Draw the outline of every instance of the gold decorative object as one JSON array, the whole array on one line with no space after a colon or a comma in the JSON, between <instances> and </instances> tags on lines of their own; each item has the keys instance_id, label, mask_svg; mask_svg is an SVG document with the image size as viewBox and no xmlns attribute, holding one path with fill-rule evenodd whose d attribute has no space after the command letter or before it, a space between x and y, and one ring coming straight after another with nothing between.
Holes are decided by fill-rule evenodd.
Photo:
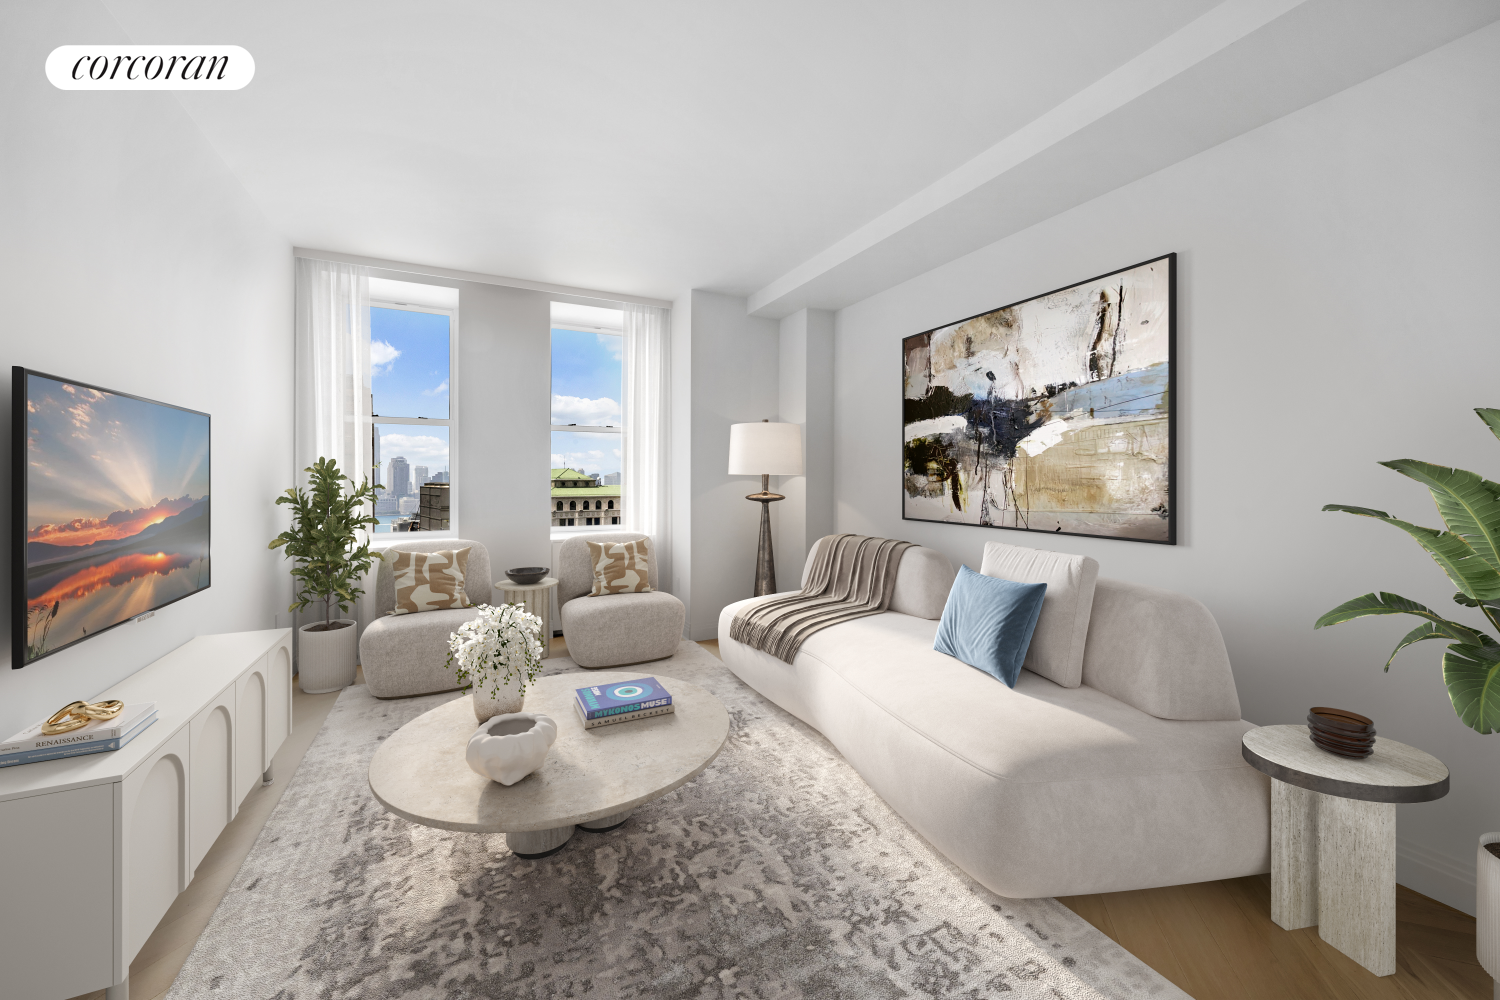
<instances>
[{"instance_id":1,"label":"gold decorative object","mask_svg":"<svg viewBox=\"0 0 1500 1000\"><path fill-rule=\"evenodd\" d=\"M117 716L123 710L124 704L121 700L108 700L96 703L90 703L83 701L74 701L53 714L42 727L42 733L46 735L57 735L73 731L83 727L93 720L109 720Z\"/></svg>"},{"instance_id":2,"label":"gold decorative object","mask_svg":"<svg viewBox=\"0 0 1500 1000\"><path fill-rule=\"evenodd\" d=\"M109 720L120 714L124 706L123 701L115 699L93 703L79 702L80 707L73 710L72 714L84 716L91 719L100 720Z\"/></svg>"}]
</instances>

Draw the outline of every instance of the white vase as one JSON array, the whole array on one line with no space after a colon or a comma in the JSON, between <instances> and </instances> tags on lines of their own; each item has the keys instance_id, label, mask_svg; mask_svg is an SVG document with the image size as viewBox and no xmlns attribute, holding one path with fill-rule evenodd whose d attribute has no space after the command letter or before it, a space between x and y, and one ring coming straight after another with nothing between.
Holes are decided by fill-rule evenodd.
<instances>
[{"instance_id":1,"label":"white vase","mask_svg":"<svg viewBox=\"0 0 1500 1000\"><path fill-rule=\"evenodd\" d=\"M491 718L470 737L466 751L466 761L473 771L503 785L512 785L540 767L557 734L556 723L547 716L534 713L508 713Z\"/></svg>"},{"instance_id":2,"label":"white vase","mask_svg":"<svg viewBox=\"0 0 1500 1000\"><path fill-rule=\"evenodd\" d=\"M1477 956L1482 967L1496 982L1493 994L1500 999L1500 858L1487 851L1487 845L1500 842L1500 833L1488 833L1480 836L1477 856L1476 941Z\"/></svg>"},{"instance_id":3,"label":"white vase","mask_svg":"<svg viewBox=\"0 0 1500 1000\"><path fill-rule=\"evenodd\" d=\"M497 715L517 713L523 706L523 692L520 685L520 677L513 673L510 681L501 683L498 687L498 696L493 692L497 689L488 675L475 678L473 685L473 706L478 722L483 723Z\"/></svg>"},{"instance_id":4,"label":"white vase","mask_svg":"<svg viewBox=\"0 0 1500 1000\"><path fill-rule=\"evenodd\" d=\"M334 624L343 623L344 627L326 631L308 631L316 627L321 629L322 621L302 626L298 630L297 664L301 689L306 693L315 694L336 691L348 686L355 681L357 662L357 623L351 619L336 619Z\"/></svg>"}]
</instances>

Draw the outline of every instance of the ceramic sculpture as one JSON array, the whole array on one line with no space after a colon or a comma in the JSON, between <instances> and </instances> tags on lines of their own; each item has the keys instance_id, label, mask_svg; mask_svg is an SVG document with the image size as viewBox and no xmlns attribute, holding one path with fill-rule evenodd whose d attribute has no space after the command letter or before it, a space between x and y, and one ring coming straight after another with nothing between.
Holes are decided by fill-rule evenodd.
<instances>
[{"instance_id":1,"label":"ceramic sculpture","mask_svg":"<svg viewBox=\"0 0 1500 1000\"><path fill-rule=\"evenodd\" d=\"M510 713L496 716L485 723L470 737L466 753L466 761L472 770L503 785L511 786L540 767L557 734L557 726L551 718L537 713Z\"/></svg>"}]
</instances>

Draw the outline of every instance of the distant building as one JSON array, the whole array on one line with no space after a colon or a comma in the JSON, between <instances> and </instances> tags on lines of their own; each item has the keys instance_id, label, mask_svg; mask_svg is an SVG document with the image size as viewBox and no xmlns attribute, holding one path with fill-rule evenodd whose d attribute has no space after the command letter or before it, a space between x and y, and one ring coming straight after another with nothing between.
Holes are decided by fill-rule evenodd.
<instances>
[{"instance_id":1,"label":"distant building","mask_svg":"<svg viewBox=\"0 0 1500 1000\"><path fill-rule=\"evenodd\" d=\"M620 472L614 472L603 476L599 481L603 486L620 486L622 482Z\"/></svg>"},{"instance_id":2,"label":"distant building","mask_svg":"<svg viewBox=\"0 0 1500 1000\"><path fill-rule=\"evenodd\" d=\"M443 470L443 471L433 474L429 481L433 483L443 483L445 484L450 482L448 470Z\"/></svg>"},{"instance_id":3,"label":"distant building","mask_svg":"<svg viewBox=\"0 0 1500 1000\"><path fill-rule=\"evenodd\" d=\"M428 467L422 466L416 466L414 469L414 488L430 481Z\"/></svg>"},{"instance_id":4,"label":"distant building","mask_svg":"<svg viewBox=\"0 0 1500 1000\"><path fill-rule=\"evenodd\" d=\"M387 495L378 498L375 504L375 514L378 516L384 516L397 515L399 512L399 501L394 497Z\"/></svg>"},{"instance_id":5,"label":"distant building","mask_svg":"<svg viewBox=\"0 0 1500 1000\"><path fill-rule=\"evenodd\" d=\"M400 515L409 515L418 513L420 504L418 496L410 495L400 497L398 502L399 506L398 511Z\"/></svg>"},{"instance_id":6,"label":"distant building","mask_svg":"<svg viewBox=\"0 0 1500 1000\"><path fill-rule=\"evenodd\" d=\"M623 516L622 486L602 484L597 478L569 468L553 468L551 472L551 525L568 527L621 525Z\"/></svg>"},{"instance_id":7,"label":"distant building","mask_svg":"<svg viewBox=\"0 0 1500 1000\"><path fill-rule=\"evenodd\" d=\"M390 492L394 496L398 498L404 497L412 493L409 464L403 456L396 456L390 460L386 478L383 484Z\"/></svg>"}]
</instances>

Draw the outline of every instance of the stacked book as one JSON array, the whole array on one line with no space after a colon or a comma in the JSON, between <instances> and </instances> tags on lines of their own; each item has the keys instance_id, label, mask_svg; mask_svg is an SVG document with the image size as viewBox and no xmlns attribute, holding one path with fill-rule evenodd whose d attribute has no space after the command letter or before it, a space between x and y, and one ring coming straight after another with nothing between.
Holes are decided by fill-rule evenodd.
<instances>
[{"instance_id":1,"label":"stacked book","mask_svg":"<svg viewBox=\"0 0 1500 1000\"><path fill-rule=\"evenodd\" d=\"M674 713L672 696L654 676L625 682L575 689L575 706L581 717L585 729Z\"/></svg>"},{"instance_id":2,"label":"stacked book","mask_svg":"<svg viewBox=\"0 0 1500 1000\"><path fill-rule=\"evenodd\" d=\"M141 703L125 706L117 716L108 720L91 720L86 726L59 735L46 735L41 732L45 722L39 722L0 744L0 767L4 767L116 750L127 744L156 720L157 714L154 703Z\"/></svg>"}]
</instances>

